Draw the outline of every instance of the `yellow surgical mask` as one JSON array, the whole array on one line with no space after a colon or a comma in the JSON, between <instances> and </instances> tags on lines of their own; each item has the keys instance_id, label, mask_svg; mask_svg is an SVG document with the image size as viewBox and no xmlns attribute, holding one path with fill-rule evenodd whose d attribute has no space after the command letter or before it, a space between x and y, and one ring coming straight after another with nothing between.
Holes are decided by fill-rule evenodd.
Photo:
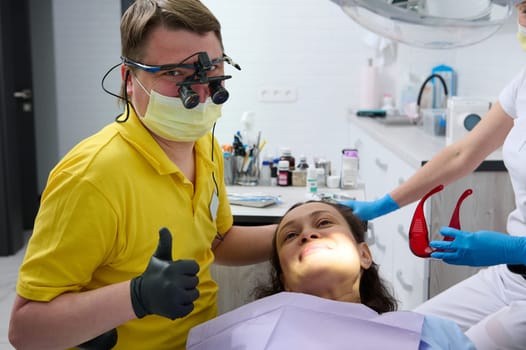
<instances>
[{"instance_id":1,"label":"yellow surgical mask","mask_svg":"<svg viewBox=\"0 0 526 350\"><path fill-rule=\"evenodd\" d=\"M197 140L210 131L214 124L221 115L221 105L217 105L212 102L211 98L207 98L205 102L200 104L192 109L187 109L183 104L179 97L171 97L162 95L152 89L149 93L137 78L136 80L141 87L150 97L145 114L142 116L137 113L145 126L154 133L168 140L183 142L192 142Z\"/></svg>"},{"instance_id":2,"label":"yellow surgical mask","mask_svg":"<svg viewBox=\"0 0 526 350\"><path fill-rule=\"evenodd\" d=\"M518 27L517 38L523 50L526 51L526 27L521 25L522 24L518 24Z\"/></svg>"}]
</instances>

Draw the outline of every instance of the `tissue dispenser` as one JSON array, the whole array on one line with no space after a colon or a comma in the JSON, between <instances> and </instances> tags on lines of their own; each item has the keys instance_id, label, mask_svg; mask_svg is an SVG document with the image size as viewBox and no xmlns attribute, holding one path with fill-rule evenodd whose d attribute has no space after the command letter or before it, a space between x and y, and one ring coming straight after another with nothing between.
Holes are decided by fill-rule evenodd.
<instances>
[{"instance_id":1,"label":"tissue dispenser","mask_svg":"<svg viewBox=\"0 0 526 350\"><path fill-rule=\"evenodd\" d=\"M473 97L465 97L453 96L447 100L447 109L446 138L446 145L453 143L464 136L473 129L491 107L491 101L485 98Z\"/></svg>"}]
</instances>

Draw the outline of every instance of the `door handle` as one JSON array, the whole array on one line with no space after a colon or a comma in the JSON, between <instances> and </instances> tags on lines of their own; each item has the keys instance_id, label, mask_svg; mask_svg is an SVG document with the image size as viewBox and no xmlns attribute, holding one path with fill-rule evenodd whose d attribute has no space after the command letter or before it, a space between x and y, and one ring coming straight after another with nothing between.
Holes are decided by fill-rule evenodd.
<instances>
[{"instance_id":1,"label":"door handle","mask_svg":"<svg viewBox=\"0 0 526 350\"><path fill-rule=\"evenodd\" d=\"M388 164L383 162L383 161L378 158L375 158L375 162L376 164L382 171L387 172L388 168Z\"/></svg>"},{"instance_id":2,"label":"door handle","mask_svg":"<svg viewBox=\"0 0 526 350\"><path fill-rule=\"evenodd\" d=\"M397 231L404 240L407 241L409 240L408 236L404 227L402 224L399 224L397 228Z\"/></svg>"},{"instance_id":3,"label":"door handle","mask_svg":"<svg viewBox=\"0 0 526 350\"><path fill-rule=\"evenodd\" d=\"M401 270L397 270L396 275L396 277L399 282L404 290L410 292L413 290L413 286L409 283L408 283L404 280L403 273Z\"/></svg>"},{"instance_id":4,"label":"door handle","mask_svg":"<svg viewBox=\"0 0 526 350\"><path fill-rule=\"evenodd\" d=\"M17 98L26 100L32 98L32 91L29 89L22 89L24 90L16 91L14 93L14 97Z\"/></svg>"}]
</instances>

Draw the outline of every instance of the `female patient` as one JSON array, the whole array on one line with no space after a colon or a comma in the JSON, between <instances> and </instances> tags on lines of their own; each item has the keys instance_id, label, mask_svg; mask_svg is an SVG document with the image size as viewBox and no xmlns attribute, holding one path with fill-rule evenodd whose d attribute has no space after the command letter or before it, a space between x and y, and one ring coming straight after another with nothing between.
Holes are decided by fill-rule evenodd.
<instances>
[{"instance_id":1,"label":"female patient","mask_svg":"<svg viewBox=\"0 0 526 350\"><path fill-rule=\"evenodd\" d=\"M428 317L412 312L393 312L396 308L396 303L379 277L377 267L364 240L365 233L362 222L354 216L350 208L337 204L320 201L312 201L293 206L282 218L274 235L271 280L270 285L258 288L258 296L264 298L227 313L192 330L186 348L193 350L225 348L276 349L292 348L311 349L343 349L348 348L365 349L475 349L471 343L454 323L433 317Z\"/></svg>"}]
</instances>

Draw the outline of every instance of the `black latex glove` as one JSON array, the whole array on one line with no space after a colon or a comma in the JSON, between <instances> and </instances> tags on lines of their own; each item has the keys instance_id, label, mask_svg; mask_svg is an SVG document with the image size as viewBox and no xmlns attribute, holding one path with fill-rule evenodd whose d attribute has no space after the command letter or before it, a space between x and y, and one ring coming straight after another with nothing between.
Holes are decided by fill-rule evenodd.
<instances>
[{"instance_id":1,"label":"black latex glove","mask_svg":"<svg viewBox=\"0 0 526 350\"><path fill-rule=\"evenodd\" d=\"M146 269L143 274L131 280L131 299L134 311L137 317L140 318L150 314L154 314L166 317L173 320L188 315L194 308L193 302L199 297L199 293L197 289L199 265L193 260L182 260L172 261L172 237L168 228L162 228L159 232L159 244Z\"/></svg>"},{"instance_id":2,"label":"black latex glove","mask_svg":"<svg viewBox=\"0 0 526 350\"><path fill-rule=\"evenodd\" d=\"M116 328L111 330L96 337L78 346L77 349L86 350L107 350L111 349L116 345L118 337Z\"/></svg>"}]
</instances>

